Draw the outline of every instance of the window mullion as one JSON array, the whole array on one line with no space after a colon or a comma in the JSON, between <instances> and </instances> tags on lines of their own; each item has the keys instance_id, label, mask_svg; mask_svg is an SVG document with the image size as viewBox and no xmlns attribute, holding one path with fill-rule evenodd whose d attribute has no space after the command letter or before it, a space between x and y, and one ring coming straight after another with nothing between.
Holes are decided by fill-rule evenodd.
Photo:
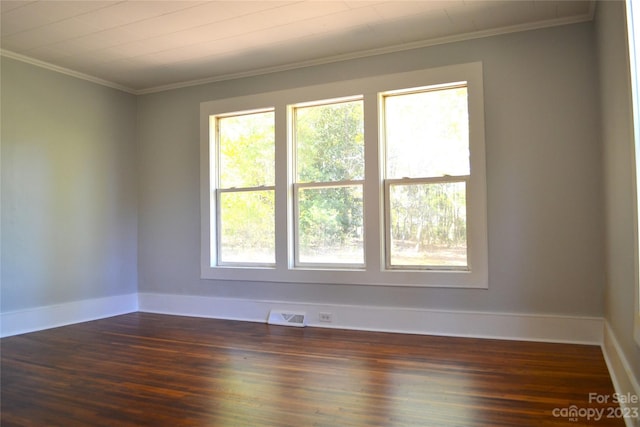
<instances>
[{"instance_id":1,"label":"window mullion","mask_svg":"<svg viewBox=\"0 0 640 427\"><path fill-rule=\"evenodd\" d=\"M288 112L286 104L277 104L274 109L275 113L275 235L276 269L285 272L290 267L292 258L289 252L289 248L292 240L292 227L289 214L291 203L291 196L288 190L292 175L291 166L291 156L289 144Z\"/></svg>"},{"instance_id":2,"label":"window mullion","mask_svg":"<svg viewBox=\"0 0 640 427\"><path fill-rule=\"evenodd\" d=\"M382 262L384 251L384 232L383 209L381 205L382 196L382 180L381 157L383 153L380 148L379 123L381 119L379 115L379 100L377 92L364 93L364 113L365 169L363 216L365 259L366 271L376 273L382 271L384 266Z\"/></svg>"}]
</instances>

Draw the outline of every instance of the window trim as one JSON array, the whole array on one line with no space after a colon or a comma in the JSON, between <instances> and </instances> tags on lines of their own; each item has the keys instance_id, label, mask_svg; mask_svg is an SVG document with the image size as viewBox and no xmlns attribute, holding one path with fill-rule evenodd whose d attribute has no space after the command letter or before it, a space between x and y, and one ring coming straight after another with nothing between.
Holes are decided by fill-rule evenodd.
<instances>
[{"instance_id":1,"label":"window trim","mask_svg":"<svg viewBox=\"0 0 640 427\"><path fill-rule=\"evenodd\" d=\"M201 275L203 279L269 282L368 285L419 287L488 288L488 258L486 200L486 178L482 62L463 64L363 78L203 102L200 106L201 192ZM467 203L468 215L468 247L470 271L424 270L385 270L384 251L385 240L383 196L384 191L380 142L383 130L380 121L380 94L410 88L417 88L466 81L468 88L471 178L469 182ZM293 155L289 137L291 130L287 124L290 106L330 99L342 99L360 96L364 98L365 136L365 177L363 198L366 269L323 269L311 267L295 267L293 248L293 172L290 167ZM271 108L275 110L276 154L275 201L276 263L275 268L222 266L211 267L211 227L215 225L215 218L211 217L210 169L211 165L209 116L234 111L250 111Z\"/></svg>"}]
</instances>

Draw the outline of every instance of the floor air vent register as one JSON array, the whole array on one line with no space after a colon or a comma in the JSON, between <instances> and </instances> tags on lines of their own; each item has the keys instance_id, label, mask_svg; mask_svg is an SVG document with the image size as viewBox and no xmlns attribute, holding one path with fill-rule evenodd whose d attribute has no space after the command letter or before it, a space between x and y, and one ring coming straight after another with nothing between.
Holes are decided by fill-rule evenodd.
<instances>
[{"instance_id":1,"label":"floor air vent register","mask_svg":"<svg viewBox=\"0 0 640 427\"><path fill-rule=\"evenodd\" d=\"M296 313L292 312L275 310L271 310L267 322L268 324L288 326L302 327L306 326L305 313Z\"/></svg>"}]
</instances>

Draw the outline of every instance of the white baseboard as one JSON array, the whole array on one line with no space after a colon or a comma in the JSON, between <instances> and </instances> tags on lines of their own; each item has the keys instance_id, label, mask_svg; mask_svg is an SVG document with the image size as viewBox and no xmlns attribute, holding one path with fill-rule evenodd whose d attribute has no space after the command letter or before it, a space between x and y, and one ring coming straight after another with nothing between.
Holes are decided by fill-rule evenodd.
<instances>
[{"instance_id":1,"label":"white baseboard","mask_svg":"<svg viewBox=\"0 0 640 427\"><path fill-rule=\"evenodd\" d=\"M189 316L260 322L266 322L271 310L281 310L305 313L307 326L360 330L437 335L587 344L600 345L603 341L603 318L588 317L453 311L370 306L303 303L165 294L139 293L79 301L10 312L0 313L0 337L4 337L139 311ZM320 312L332 314L332 323L318 321Z\"/></svg>"},{"instance_id":2,"label":"white baseboard","mask_svg":"<svg viewBox=\"0 0 640 427\"><path fill-rule=\"evenodd\" d=\"M496 313L432 310L371 306L337 305L209 297L185 295L139 293L139 311L178 315L261 322L266 322L271 309L306 313L307 326L347 329L420 334L553 342L589 344L598 345L602 344L603 319L593 317ZM320 312L332 314L332 323L326 323L318 321Z\"/></svg>"},{"instance_id":3,"label":"white baseboard","mask_svg":"<svg viewBox=\"0 0 640 427\"><path fill-rule=\"evenodd\" d=\"M109 317L138 311L138 298L137 293L92 299L39 307L9 312L0 313L0 337L4 337L26 333L77 323Z\"/></svg>"},{"instance_id":4,"label":"white baseboard","mask_svg":"<svg viewBox=\"0 0 640 427\"><path fill-rule=\"evenodd\" d=\"M615 392L620 396L636 396L636 400L640 394L640 386L634 375L614 333L607 322L605 322L602 348L604 357L614 386ZM621 404L621 408L629 413L637 413L640 409L640 404L626 402L627 399L618 399ZM640 426L640 416L635 419L629 418L625 418L627 427L636 427Z\"/></svg>"}]
</instances>

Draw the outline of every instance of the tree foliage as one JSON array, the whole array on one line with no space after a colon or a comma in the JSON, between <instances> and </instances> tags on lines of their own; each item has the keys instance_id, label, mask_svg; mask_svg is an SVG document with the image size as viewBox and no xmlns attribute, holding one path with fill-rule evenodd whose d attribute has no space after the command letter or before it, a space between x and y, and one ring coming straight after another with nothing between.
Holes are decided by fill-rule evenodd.
<instances>
[{"instance_id":1,"label":"tree foliage","mask_svg":"<svg viewBox=\"0 0 640 427\"><path fill-rule=\"evenodd\" d=\"M469 135L467 89L463 86L393 95L385 98L386 174L387 179L407 179L400 185L391 185L390 192L391 261L392 265L466 265L466 188L464 181L432 182L419 181L425 178L440 178L450 176L465 176L469 174Z\"/></svg>"},{"instance_id":2,"label":"tree foliage","mask_svg":"<svg viewBox=\"0 0 640 427\"><path fill-rule=\"evenodd\" d=\"M362 101L353 101L333 104L305 107L296 110L295 135L297 176L298 182L330 182L348 180L360 180L364 178L364 122Z\"/></svg>"},{"instance_id":3,"label":"tree foliage","mask_svg":"<svg viewBox=\"0 0 640 427\"><path fill-rule=\"evenodd\" d=\"M302 183L326 183L327 187L301 188L298 194L299 211L298 226L301 259L312 260L319 255L325 257L329 252L335 256L330 262L364 262L364 257L361 237L363 221L362 200L362 185L338 185L340 181L362 180L364 176L364 122L362 101L353 101L300 108L296 110L295 133L297 180Z\"/></svg>"},{"instance_id":4,"label":"tree foliage","mask_svg":"<svg viewBox=\"0 0 640 427\"><path fill-rule=\"evenodd\" d=\"M252 262L275 263L275 211L274 190L255 189L262 186L273 186L275 179L274 112L259 113L218 118L219 152L219 187L223 189L238 189L255 187L253 191L221 192L219 200L220 220L221 260L227 262Z\"/></svg>"},{"instance_id":5,"label":"tree foliage","mask_svg":"<svg viewBox=\"0 0 640 427\"><path fill-rule=\"evenodd\" d=\"M253 187L273 185L275 179L274 112L265 112L218 118L220 183L220 188L232 188Z\"/></svg>"},{"instance_id":6,"label":"tree foliage","mask_svg":"<svg viewBox=\"0 0 640 427\"><path fill-rule=\"evenodd\" d=\"M395 265L466 265L466 206L464 182L449 183L396 185L390 187L390 222L392 243L391 247L392 253L391 262Z\"/></svg>"}]
</instances>

